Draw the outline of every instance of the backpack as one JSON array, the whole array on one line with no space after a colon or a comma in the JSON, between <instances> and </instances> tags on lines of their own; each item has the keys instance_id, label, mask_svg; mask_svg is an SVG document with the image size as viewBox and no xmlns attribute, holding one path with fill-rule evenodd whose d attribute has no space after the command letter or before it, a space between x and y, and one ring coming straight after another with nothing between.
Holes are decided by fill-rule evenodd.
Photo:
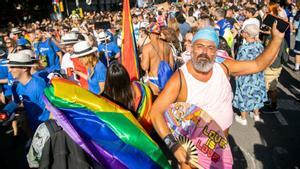
<instances>
[{"instance_id":1,"label":"backpack","mask_svg":"<svg viewBox=\"0 0 300 169\"><path fill-rule=\"evenodd\" d=\"M62 128L58 126L55 120L48 120L44 122L50 134L50 138L46 142L42 151L42 155L41 160L39 165L39 169L90 169L94 168L92 159L82 150L80 146L76 144Z\"/></svg>"},{"instance_id":2,"label":"backpack","mask_svg":"<svg viewBox=\"0 0 300 169\"><path fill-rule=\"evenodd\" d=\"M169 80L173 73L173 71L169 64L166 61L162 60L161 60L159 64L158 71L158 86L160 90L161 91L165 86L168 80ZM159 56L159 54L156 48L150 43L158 56Z\"/></svg>"},{"instance_id":3,"label":"backpack","mask_svg":"<svg viewBox=\"0 0 300 169\"><path fill-rule=\"evenodd\" d=\"M172 76L173 72L173 71L167 62L163 61L161 61L159 65L158 72L158 84L159 82L158 86L161 92L162 89L163 91L163 89L170 78Z\"/></svg>"}]
</instances>

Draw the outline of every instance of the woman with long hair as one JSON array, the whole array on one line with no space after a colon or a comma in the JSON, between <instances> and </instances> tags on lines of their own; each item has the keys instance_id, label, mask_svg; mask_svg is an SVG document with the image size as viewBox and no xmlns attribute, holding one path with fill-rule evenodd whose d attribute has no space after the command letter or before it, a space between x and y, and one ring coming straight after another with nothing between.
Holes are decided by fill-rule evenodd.
<instances>
[{"instance_id":1,"label":"woman with long hair","mask_svg":"<svg viewBox=\"0 0 300 169\"><path fill-rule=\"evenodd\" d=\"M180 42L183 42L183 38L181 34L180 35L179 23L177 22L175 18L170 18L168 21L168 28L172 28L175 32L177 37Z\"/></svg>"},{"instance_id":2,"label":"woman with long hair","mask_svg":"<svg viewBox=\"0 0 300 169\"><path fill-rule=\"evenodd\" d=\"M171 28L165 27L161 28L160 39L168 43L171 48L172 52L173 58L175 61L176 68L177 68L182 64L177 63L177 58L180 57L180 53L182 52L182 46L177 37L176 34L175 30Z\"/></svg>"},{"instance_id":3,"label":"woman with long hair","mask_svg":"<svg viewBox=\"0 0 300 169\"><path fill-rule=\"evenodd\" d=\"M13 39L8 37L4 37L5 46L7 51L7 55L14 52L15 48L17 44L16 43Z\"/></svg>"},{"instance_id":4,"label":"woman with long hair","mask_svg":"<svg viewBox=\"0 0 300 169\"><path fill-rule=\"evenodd\" d=\"M167 42L171 45L175 47L176 49L181 50L181 45L179 39L177 37L176 32L173 28L163 27L161 30L160 37L161 39L166 41Z\"/></svg>"},{"instance_id":5,"label":"woman with long hair","mask_svg":"<svg viewBox=\"0 0 300 169\"><path fill-rule=\"evenodd\" d=\"M176 35L176 33L174 29L166 27L165 27L161 29L160 38L161 39L165 41L169 44L171 48L173 53L174 59L176 59L179 54L182 50L182 46Z\"/></svg>"},{"instance_id":6,"label":"woman with long hair","mask_svg":"<svg viewBox=\"0 0 300 169\"><path fill-rule=\"evenodd\" d=\"M137 90L130 81L130 78L128 73L124 66L120 64L116 61L113 61L109 66L107 71L105 84L104 91L104 95L108 97L110 99L116 102L116 103L133 112L134 116L137 117L136 110L138 106L137 103L141 96L139 95L138 94Z\"/></svg>"}]
</instances>

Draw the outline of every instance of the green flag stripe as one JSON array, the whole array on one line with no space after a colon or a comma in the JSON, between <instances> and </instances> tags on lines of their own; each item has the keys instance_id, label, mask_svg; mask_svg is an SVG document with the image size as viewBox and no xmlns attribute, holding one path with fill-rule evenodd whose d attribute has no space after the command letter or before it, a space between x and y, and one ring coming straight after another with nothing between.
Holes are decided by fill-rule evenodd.
<instances>
[{"instance_id":1,"label":"green flag stripe","mask_svg":"<svg viewBox=\"0 0 300 169\"><path fill-rule=\"evenodd\" d=\"M163 168L168 169L170 168L169 164L165 156L157 144L153 143L153 141L149 139L146 135L129 120L120 113L105 112L105 113L101 112L97 112L93 111L101 120L105 122L112 131L124 142L133 146L147 154L149 157ZM52 86L45 89L45 94L49 101L54 105L59 108L86 108L85 106L74 103L70 103L58 97L54 96L54 90Z\"/></svg>"}]
</instances>

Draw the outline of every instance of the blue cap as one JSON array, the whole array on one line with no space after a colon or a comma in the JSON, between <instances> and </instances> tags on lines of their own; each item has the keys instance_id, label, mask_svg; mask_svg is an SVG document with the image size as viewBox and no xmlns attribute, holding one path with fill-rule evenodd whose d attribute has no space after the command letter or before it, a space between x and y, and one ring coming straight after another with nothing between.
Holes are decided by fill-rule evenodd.
<instances>
[{"instance_id":1,"label":"blue cap","mask_svg":"<svg viewBox=\"0 0 300 169\"><path fill-rule=\"evenodd\" d=\"M209 27L210 28L205 28L201 29L193 36L192 43L193 43L198 40L200 39L212 41L215 43L216 47L220 46L219 45L219 38L215 30L214 29Z\"/></svg>"}]
</instances>

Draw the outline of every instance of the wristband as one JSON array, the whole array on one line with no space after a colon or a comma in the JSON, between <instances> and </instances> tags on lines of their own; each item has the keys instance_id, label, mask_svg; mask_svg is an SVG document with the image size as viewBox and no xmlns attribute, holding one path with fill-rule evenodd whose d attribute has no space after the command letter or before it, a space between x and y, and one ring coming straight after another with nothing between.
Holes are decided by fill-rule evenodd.
<instances>
[{"instance_id":1,"label":"wristband","mask_svg":"<svg viewBox=\"0 0 300 169\"><path fill-rule=\"evenodd\" d=\"M173 152L174 152L178 149L180 145L173 135L172 134L168 134L163 140L169 149Z\"/></svg>"}]
</instances>

